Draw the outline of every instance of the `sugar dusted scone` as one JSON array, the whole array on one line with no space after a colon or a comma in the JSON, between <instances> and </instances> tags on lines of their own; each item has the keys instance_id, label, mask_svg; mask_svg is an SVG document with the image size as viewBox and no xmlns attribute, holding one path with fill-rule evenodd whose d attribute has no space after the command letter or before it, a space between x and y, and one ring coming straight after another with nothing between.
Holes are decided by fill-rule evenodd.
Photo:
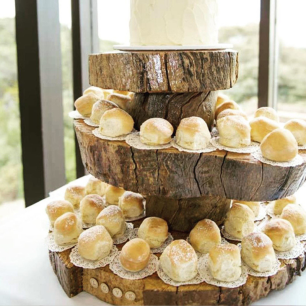
<instances>
[{"instance_id":1,"label":"sugar dusted scone","mask_svg":"<svg viewBox=\"0 0 306 306\"><path fill-rule=\"evenodd\" d=\"M264 117L258 117L256 118L255 118L250 121L251 131L251 137L252 141L255 141L260 143L265 137L266 136L274 130L280 128L279 123L271 119Z\"/></svg>"},{"instance_id":2,"label":"sugar dusted scone","mask_svg":"<svg viewBox=\"0 0 306 306\"><path fill-rule=\"evenodd\" d=\"M119 201L118 206L122 209L123 213L126 218L132 218L137 217L143 214L144 210L144 198L141 194L132 192L130 191L126 191L119 197Z\"/></svg>"},{"instance_id":3,"label":"sugar dusted scone","mask_svg":"<svg viewBox=\"0 0 306 306\"><path fill-rule=\"evenodd\" d=\"M241 204L248 206L253 212L255 216L256 217L257 217L260 211L260 202L246 201L233 200L232 204L238 203Z\"/></svg>"},{"instance_id":4,"label":"sugar dusted scone","mask_svg":"<svg viewBox=\"0 0 306 306\"><path fill-rule=\"evenodd\" d=\"M92 176L89 179L85 188L85 191L87 195L90 194L97 194L101 196L104 196L106 191L106 189L109 185L106 183Z\"/></svg>"},{"instance_id":5,"label":"sugar dusted scone","mask_svg":"<svg viewBox=\"0 0 306 306\"><path fill-rule=\"evenodd\" d=\"M91 114L90 118L91 120L94 124L99 125L101 117L105 112L114 108L118 108L118 106L112 102L103 99L98 101L93 105Z\"/></svg>"},{"instance_id":6,"label":"sugar dusted scone","mask_svg":"<svg viewBox=\"0 0 306 306\"><path fill-rule=\"evenodd\" d=\"M46 207L46 212L49 218L51 226L52 225L53 226L56 219L65 213L70 212L72 212L73 214L74 210L73 206L69 201L58 199L60 200L54 200L48 203Z\"/></svg>"},{"instance_id":7,"label":"sugar dusted scone","mask_svg":"<svg viewBox=\"0 0 306 306\"><path fill-rule=\"evenodd\" d=\"M241 110L233 109L227 109L219 113L218 117L217 115L217 120L224 118L222 117L233 116L241 116L246 120L248 120L248 118L246 114L246 113Z\"/></svg>"},{"instance_id":8,"label":"sugar dusted scone","mask_svg":"<svg viewBox=\"0 0 306 306\"><path fill-rule=\"evenodd\" d=\"M283 210L287 205L292 204L296 204L296 196L294 195L277 200L273 201L272 203L273 207L273 211L275 215L281 215Z\"/></svg>"},{"instance_id":9,"label":"sugar dusted scone","mask_svg":"<svg viewBox=\"0 0 306 306\"><path fill-rule=\"evenodd\" d=\"M105 191L105 199L107 204L116 205L120 204L119 203L119 198L123 195L125 191L123 188L110 185L109 184Z\"/></svg>"},{"instance_id":10,"label":"sugar dusted scone","mask_svg":"<svg viewBox=\"0 0 306 306\"><path fill-rule=\"evenodd\" d=\"M306 210L299 205L293 204L288 204L283 210L281 216L281 218L286 220L290 222L294 229L295 235L302 235L306 234Z\"/></svg>"},{"instance_id":11,"label":"sugar dusted scone","mask_svg":"<svg viewBox=\"0 0 306 306\"><path fill-rule=\"evenodd\" d=\"M130 92L124 92L124 94L120 94L116 92L118 91L114 91L114 93L110 94L108 98L109 100L117 105L121 108L125 110L127 109L128 105L131 101L132 100L130 96L127 94Z\"/></svg>"},{"instance_id":12,"label":"sugar dusted scone","mask_svg":"<svg viewBox=\"0 0 306 306\"><path fill-rule=\"evenodd\" d=\"M99 99L99 97L95 94L91 92L89 92L89 93L82 96L76 100L74 104L76 109L82 116L86 117L90 117L93 106Z\"/></svg>"},{"instance_id":13,"label":"sugar dusted scone","mask_svg":"<svg viewBox=\"0 0 306 306\"><path fill-rule=\"evenodd\" d=\"M229 109L236 110L240 110L240 108L238 104L236 102L232 101L227 101L219 105L216 109L215 114L215 118L217 118L219 114L225 110Z\"/></svg>"},{"instance_id":14,"label":"sugar dusted scone","mask_svg":"<svg viewBox=\"0 0 306 306\"><path fill-rule=\"evenodd\" d=\"M74 207L74 208L78 209L81 201L85 196L86 194L85 187L78 185L70 185L66 188L65 195L65 200L69 201Z\"/></svg>"},{"instance_id":15,"label":"sugar dusted scone","mask_svg":"<svg viewBox=\"0 0 306 306\"><path fill-rule=\"evenodd\" d=\"M102 197L96 194L89 194L91 195L87 195L81 200L80 204L80 208L81 218L84 223L92 224L96 224L96 219L99 214L105 207L105 205Z\"/></svg>"},{"instance_id":16,"label":"sugar dusted scone","mask_svg":"<svg viewBox=\"0 0 306 306\"><path fill-rule=\"evenodd\" d=\"M264 117L270 119L274 121L279 122L279 117L277 113L273 108L269 107L262 107L258 109L257 109L254 116L255 118L260 117Z\"/></svg>"},{"instance_id":17,"label":"sugar dusted scone","mask_svg":"<svg viewBox=\"0 0 306 306\"><path fill-rule=\"evenodd\" d=\"M293 120L289 120L284 126L284 128L288 130L292 133L296 140L299 146L303 146L306 145L306 120L294 119Z\"/></svg>"},{"instance_id":18,"label":"sugar dusted scone","mask_svg":"<svg viewBox=\"0 0 306 306\"><path fill-rule=\"evenodd\" d=\"M92 86L88 88L83 92L83 96L84 95L91 93L95 94L99 99L103 99L104 98L104 94L103 89L102 89L98 87Z\"/></svg>"}]
</instances>

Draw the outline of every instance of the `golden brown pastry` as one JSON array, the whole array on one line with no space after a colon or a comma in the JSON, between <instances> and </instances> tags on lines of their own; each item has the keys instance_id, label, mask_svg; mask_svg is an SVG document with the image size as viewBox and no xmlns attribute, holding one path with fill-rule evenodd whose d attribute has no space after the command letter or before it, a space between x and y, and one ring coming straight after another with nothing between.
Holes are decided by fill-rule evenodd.
<instances>
[{"instance_id":1,"label":"golden brown pastry","mask_svg":"<svg viewBox=\"0 0 306 306\"><path fill-rule=\"evenodd\" d=\"M107 186L105 193L105 199L108 204L117 205L119 204L119 198L123 195L125 191L123 188L110 185Z\"/></svg>"},{"instance_id":2,"label":"golden brown pastry","mask_svg":"<svg viewBox=\"0 0 306 306\"><path fill-rule=\"evenodd\" d=\"M232 204L238 203L241 204L248 206L253 212L255 217L257 217L259 213L260 209L260 202L245 201L233 200Z\"/></svg>"},{"instance_id":3,"label":"golden brown pastry","mask_svg":"<svg viewBox=\"0 0 306 306\"><path fill-rule=\"evenodd\" d=\"M232 101L227 101L225 102L224 102L217 107L215 113L215 118L217 118L219 114L223 111L227 109L233 109L240 110L240 108L238 104L236 102Z\"/></svg>"},{"instance_id":4,"label":"golden brown pastry","mask_svg":"<svg viewBox=\"0 0 306 306\"><path fill-rule=\"evenodd\" d=\"M246 113L241 110L233 109L227 109L219 113L218 118L217 116L217 120L224 118L222 117L233 116L240 116L244 118L246 120L248 120L248 118L246 114Z\"/></svg>"},{"instance_id":5,"label":"golden brown pastry","mask_svg":"<svg viewBox=\"0 0 306 306\"><path fill-rule=\"evenodd\" d=\"M290 204L296 204L296 197L297 196L293 195L277 200L276 200L272 202L273 206L273 211L275 215L281 215L282 212L285 207Z\"/></svg>"},{"instance_id":6,"label":"golden brown pastry","mask_svg":"<svg viewBox=\"0 0 306 306\"><path fill-rule=\"evenodd\" d=\"M304 235L306 232L306 212L301 206L294 204L288 204L283 210L282 215L281 213L281 218L286 220L290 222L293 227L296 236L297 235Z\"/></svg>"},{"instance_id":7,"label":"golden brown pastry","mask_svg":"<svg viewBox=\"0 0 306 306\"><path fill-rule=\"evenodd\" d=\"M302 146L306 145L306 120L294 119L293 120L289 120L284 126L284 128L288 130L292 133L296 140L298 144L298 145Z\"/></svg>"},{"instance_id":8,"label":"golden brown pastry","mask_svg":"<svg viewBox=\"0 0 306 306\"><path fill-rule=\"evenodd\" d=\"M81 200L80 204L80 208L81 218L84 223L92 224L96 224L96 219L99 214L105 207L105 205L102 197L96 194L89 194L91 195L87 195Z\"/></svg>"},{"instance_id":9,"label":"golden brown pastry","mask_svg":"<svg viewBox=\"0 0 306 306\"><path fill-rule=\"evenodd\" d=\"M87 94L82 96L75 101L74 105L76 109L82 116L86 117L90 117L93 105L99 100L99 97L95 94L91 92Z\"/></svg>"},{"instance_id":10,"label":"golden brown pastry","mask_svg":"<svg viewBox=\"0 0 306 306\"><path fill-rule=\"evenodd\" d=\"M88 88L83 92L83 96L84 95L91 93L95 94L99 99L103 99L104 98L104 94L103 89L102 89L98 87L92 86Z\"/></svg>"},{"instance_id":11,"label":"golden brown pastry","mask_svg":"<svg viewBox=\"0 0 306 306\"><path fill-rule=\"evenodd\" d=\"M279 122L279 116L277 114L276 110L270 107L262 107L258 109L257 109L255 113L255 118L260 117L264 117L270 119L274 121Z\"/></svg>"},{"instance_id":12,"label":"golden brown pastry","mask_svg":"<svg viewBox=\"0 0 306 306\"><path fill-rule=\"evenodd\" d=\"M91 114L90 118L92 122L98 125L99 125L102 115L108 110L114 109L119 107L114 103L103 99L98 101L93 105Z\"/></svg>"},{"instance_id":13,"label":"golden brown pastry","mask_svg":"<svg viewBox=\"0 0 306 306\"><path fill-rule=\"evenodd\" d=\"M49 218L50 222L51 225L53 226L56 219L62 215L67 212L74 212L74 209L72 204L68 201L58 199L60 200L54 200L48 203L46 207L46 212Z\"/></svg>"},{"instance_id":14,"label":"golden brown pastry","mask_svg":"<svg viewBox=\"0 0 306 306\"><path fill-rule=\"evenodd\" d=\"M228 96L220 92L219 91L216 104L216 108L220 106L221 104L225 102L232 101Z\"/></svg>"},{"instance_id":15,"label":"golden brown pastry","mask_svg":"<svg viewBox=\"0 0 306 306\"><path fill-rule=\"evenodd\" d=\"M97 194L101 196L104 196L107 188L109 185L106 183L96 178L91 176L89 179L85 188L85 191L87 195L90 194Z\"/></svg>"},{"instance_id":16,"label":"golden brown pastry","mask_svg":"<svg viewBox=\"0 0 306 306\"><path fill-rule=\"evenodd\" d=\"M274 130L280 128L279 124L271 119L264 117L258 117L256 118L255 118L250 121L251 131L251 137L252 141L261 142L265 137L267 135L273 131Z\"/></svg>"},{"instance_id":17,"label":"golden brown pastry","mask_svg":"<svg viewBox=\"0 0 306 306\"><path fill-rule=\"evenodd\" d=\"M111 101L117 105L121 108L125 110L127 109L127 105L131 102L131 97L128 95L128 92L126 92L127 94L122 94L116 93L116 91L113 92L115 93L110 94L108 98L109 101Z\"/></svg>"},{"instance_id":18,"label":"golden brown pastry","mask_svg":"<svg viewBox=\"0 0 306 306\"><path fill-rule=\"evenodd\" d=\"M80 203L86 194L85 189L85 187L78 185L71 185L67 187L65 193L65 200L69 201L76 209L79 208Z\"/></svg>"},{"instance_id":19,"label":"golden brown pastry","mask_svg":"<svg viewBox=\"0 0 306 306\"><path fill-rule=\"evenodd\" d=\"M128 218L132 218L137 217L143 214L144 210L144 199L142 195L138 193L136 193L129 191L125 191L119 198L119 206L122 210L125 217Z\"/></svg>"}]
</instances>

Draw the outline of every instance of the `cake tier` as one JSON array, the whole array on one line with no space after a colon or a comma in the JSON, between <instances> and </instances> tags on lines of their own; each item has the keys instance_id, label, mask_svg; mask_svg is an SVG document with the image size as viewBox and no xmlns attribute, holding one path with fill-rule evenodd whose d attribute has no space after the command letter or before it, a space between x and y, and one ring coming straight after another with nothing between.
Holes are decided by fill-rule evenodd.
<instances>
[{"instance_id":1,"label":"cake tier","mask_svg":"<svg viewBox=\"0 0 306 306\"><path fill-rule=\"evenodd\" d=\"M214 51L171 51L159 52L155 51L139 52L115 52L89 55L89 81L91 85L107 89L112 89L142 93L148 92L153 93L163 93L167 92L180 93L212 91L227 89L231 88L236 82L238 77L238 52L231 50Z\"/></svg>"},{"instance_id":2,"label":"cake tier","mask_svg":"<svg viewBox=\"0 0 306 306\"><path fill-rule=\"evenodd\" d=\"M295 279L296 275L301 275L302 271L306 269L305 253L296 259L286 260L282 260L281 268L276 275L269 277L257 277L249 275L246 284L237 288L229 288L219 287L203 283L196 285L187 285L176 287L165 284L162 280L158 278L157 273L140 280L132 280L123 279L113 273L108 266L96 269L85 269L74 266L70 261L69 255L72 250L68 250L60 253L49 251L50 261L61 285L68 296L72 297L83 291L87 292L95 296L101 300L114 305L248 305L268 295L271 291L283 289ZM175 239L182 239L186 238L186 234L177 233L171 232Z\"/></svg>"},{"instance_id":3,"label":"cake tier","mask_svg":"<svg viewBox=\"0 0 306 306\"><path fill-rule=\"evenodd\" d=\"M218 92L213 91L211 92L176 94L147 94L149 93L142 94L140 93L136 94L132 102L127 104L126 110L133 118L135 122L135 128L139 130L141 124L148 119L157 117L166 119L173 125L176 130L181 120L188 117L195 116L203 118L210 129L214 123L215 111L215 106L217 99Z\"/></svg>"},{"instance_id":4,"label":"cake tier","mask_svg":"<svg viewBox=\"0 0 306 306\"><path fill-rule=\"evenodd\" d=\"M159 150L139 150L131 147L123 141L111 141L99 139L92 134L93 127L88 126L81 120L75 120L74 123L84 165L90 174L110 184L149 196L161 196L176 199L192 198L211 195L231 199L250 201L270 201L294 194L304 182L306 178L306 163L295 167L288 168L261 163L249 154L242 154L219 151L201 154L180 152L174 148ZM306 162L306 151L301 151L300 154Z\"/></svg>"}]
</instances>

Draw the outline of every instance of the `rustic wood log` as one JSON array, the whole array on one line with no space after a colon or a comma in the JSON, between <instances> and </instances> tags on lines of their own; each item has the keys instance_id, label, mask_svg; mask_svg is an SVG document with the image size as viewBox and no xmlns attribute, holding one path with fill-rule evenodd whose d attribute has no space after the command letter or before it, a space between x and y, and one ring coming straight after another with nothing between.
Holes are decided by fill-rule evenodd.
<instances>
[{"instance_id":1,"label":"rustic wood log","mask_svg":"<svg viewBox=\"0 0 306 306\"><path fill-rule=\"evenodd\" d=\"M248 305L268 295L271 291L283 289L306 269L305 253L296 259L286 260L281 260L282 263L281 268L276 275L269 277L259 277L249 276L245 285L233 289L213 286L205 283L175 287L166 284L158 278L156 273L144 279L131 281L121 278L113 273L108 266L97 269L83 269L79 268L71 270L72 274L63 273L63 266L72 265L69 261L69 256L70 250L60 253L50 252L50 258L56 274L61 281L61 285L66 284L64 289L68 296L71 297L80 292L82 287L80 285L77 291L67 292L66 290L74 287L75 278L79 280L83 275L83 290L95 296L101 300L114 305L243 305ZM183 236L182 233L171 232L175 239L185 239L187 234ZM118 246L119 250L123 246ZM65 252L65 256L61 255Z\"/></svg>"},{"instance_id":2,"label":"rustic wood log","mask_svg":"<svg viewBox=\"0 0 306 306\"><path fill-rule=\"evenodd\" d=\"M194 198L204 196L215 196L232 199L251 201L270 201L294 194L306 180L306 150L299 152L305 162L299 166L287 168L265 164L253 158L251 154L240 154L221 151L199 154L180 152L173 148L162 150L139 150L132 148L123 141L107 141L96 138L92 133L93 128L87 125L81 120L74 120L75 128L81 151L83 163L89 173L110 184L122 187L127 190L141 193L147 196L162 196L175 199Z\"/></svg>"},{"instance_id":3,"label":"rustic wood log","mask_svg":"<svg viewBox=\"0 0 306 306\"><path fill-rule=\"evenodd\" d=\"M142 93L148 92L153 93L163 93L167 92L180 93L212 91L227 89L231 88L236 83L238 76L238 52L231 50L214 50L210 51L165 51L125 52L115 52L89 55L89 82L91 85L107 89L112 89Z\"/></svg>"},{"instance_id":4,"label":"rustic wood log","mask_svg":"<svg viewBox=\"0 0 306 306\"><path fill-rule=\"evenodd\" d=\"M58 253L49 251L49 256L50 262L55 273L63 289L68 297L72 297L83 291L83 279L82 275L83 273L83 269L75 266L71 263L69 258L70 250L68 250Z\"/></svg>"},{"instance_id":5,"label":"rustic wood log","mask_svg":"<svg viewBox=\"0 0 306 306\"><path fill-rule=\"evenodd\" d=\"M203 118L209 127L211 129L214 122L215 108L218 92L214 91L210 92L195 93L179 94L135 94L135 97L132 102L128 104L126 110L133 118L135 122L135 128L139 129L141 124L148 119L156 117L167 119L176 129L182 119L187 117L196 116Z\"/></svg>"},{"instance_id":6,"label":"rustic wood log","mask_svg":"<svg viewBox=\"0 0 306 306\"><path fill-rule=\"evenodd\" d=\"M223 198L208 196L196 198L183 199L179 200L164 197L152 196L146 197L146 216L154 216L162 218L167 221L170 229L175 231L188 232L194 227L197 222L203 219L210 219L214 221L219 225L223 223L226 214L230 207L230 200Z\"/></svg>"}]
</instances>

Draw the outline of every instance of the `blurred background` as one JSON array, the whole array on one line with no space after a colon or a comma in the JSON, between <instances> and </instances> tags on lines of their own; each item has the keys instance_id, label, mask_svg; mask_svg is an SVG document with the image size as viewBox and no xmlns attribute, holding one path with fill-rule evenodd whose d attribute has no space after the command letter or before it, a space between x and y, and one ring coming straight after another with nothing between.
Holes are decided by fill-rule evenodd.
<instances>
[{"instance_id":1,"label":"blurred background","mask_svg":"<svg viewBox=\"0 0 306 306\"><path fill-rule=\"evenodd\" d=\"M0 170L0 220L8 217L25 207L23 187L20 118L17 73L17 66L15 20L15 0L0 0ZM274 67L275 71L273 83L276 89L274 95L273 106L278 110L283 122L292 118L306 119L306 38L305 34L306 24L305 12L306 0L277 0L277 6L276 14L277 28L274 44L276 48L274 55ZM219 42L233 44L235 49L239 51L239 80L232 90L227 91L228 95L241 105L244 110L251 116L258 106L258 97L260 22L261 0L220 0L220 23ZM71 0L59 0L59 13L61 44L62 68L62 89L64 128L65 169L66 182L76 179L76 165L75 142L72 120L68 116L68 112L73 109L73 78L72 37L71 28L72 24L71 7ZM129 0L97 0L98 31L100 52L111 51L114 44L126 44L129 40Z\"/></svg>"}]
</instances>

